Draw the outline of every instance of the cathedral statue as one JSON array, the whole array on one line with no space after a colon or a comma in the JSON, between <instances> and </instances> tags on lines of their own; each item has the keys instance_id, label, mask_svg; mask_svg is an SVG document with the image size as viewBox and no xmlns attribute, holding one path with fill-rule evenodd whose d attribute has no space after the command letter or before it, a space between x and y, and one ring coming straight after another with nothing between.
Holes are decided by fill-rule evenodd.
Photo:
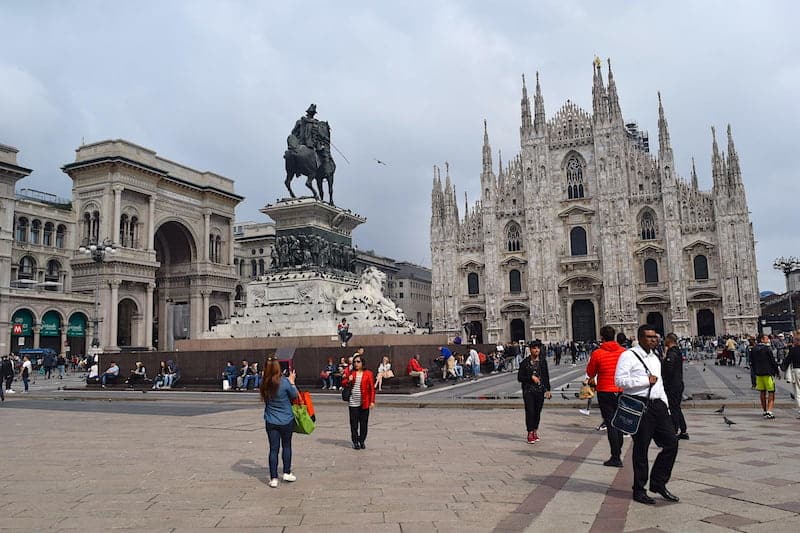
<instances>
[{"instance_id":1,"label":"cathedral statue","mask_svg":"<svg viewBox=\"0 0 800 533\"><path fill-rule=\"evenodd\" d=\"M287 140L287 149L284 155L286 174L285 184L292 198L296 197L291 187L291 182L294 177L306 176L305 186L311 191L314 198L325 201L322 186L323 179L328 182L329 202L333 206L333 180L336 166L331 154L330 126L327 122L316 119L316 104L311 104L307 110L306 115L297 120L293 129ZM312 186L315 180L317 189Z\"/></svg>"}]
</instances>

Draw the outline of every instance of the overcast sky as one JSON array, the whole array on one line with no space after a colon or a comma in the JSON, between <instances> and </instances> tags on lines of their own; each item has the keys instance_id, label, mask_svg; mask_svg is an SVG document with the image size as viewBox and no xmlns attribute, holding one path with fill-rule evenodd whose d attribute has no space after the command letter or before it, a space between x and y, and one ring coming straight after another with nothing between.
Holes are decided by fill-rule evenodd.
<instances>
[{"instance_id":1,"label":"overcast sky","mask_svg":"<svg viewBox=\"0 0 800 533\"><path fill-rule=\"evenodd\" d=\"M353 233L359 247L398 259L430 265L429 230L432 166L448 161L462 207L465 190L472 204L478 195L483 119L488 119L491 144L506 160L518 153L521 73L532 79L539 70L548 120L568 98L590 111L593 56L611 57L624 117L650 132L652 150L657 150L657 90L662 91L678 172L688 178L691 156L696 158L701 188L710 189L711 124L723 135L728 122L732 125L754 224L761 290L785 291L783 277L771 267L778 255L800 255L798 231L800 88L800 40L795 29L800 12L797 2L582 2L563 0L548 2L421 2L116 1L0 1L4 53L0 57L0 142L20 148L19 163L35 171L18 185L70 197L71 181L59 168L72 160L79 144L120 137L157 151L159 156L235 179L235 191L246 198L237 211L237 220L267 220L257 209L285 195L282 156L289 131L311 102L317 103L318 118L331 123L336 150L335 203L367 217L368 222Z\"/></svg>"}]
</instances>

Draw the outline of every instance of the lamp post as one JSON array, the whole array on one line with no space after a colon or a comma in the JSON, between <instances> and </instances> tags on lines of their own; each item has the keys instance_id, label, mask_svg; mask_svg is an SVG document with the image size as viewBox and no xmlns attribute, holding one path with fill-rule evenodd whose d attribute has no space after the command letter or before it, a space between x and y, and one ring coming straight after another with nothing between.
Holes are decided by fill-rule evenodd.
<instances>
[{"instance_id":1,"label":"lamp post","mask_svg":"<svg viewBox=\"0 0 800 533\"><path fill-rule=\"evenodd\" d=\"M786 280L786 285L792 333L795 331L795 317L792 302L792 292L790 289L789 276L792 272L800 267L800 261L795 257L779 257L774 261L773 266L774 269L782 271L784 273Z\"/></svg>"},{"instance_id":2,"label":"lamp post","mask_svg":"<svg viewBox=\"0 0 800 533\"><path fill-rule=\"evenodd\" d=\"M79 252L88 256L97 264L96 271L94 303L93 330L93 337L91 342L91 346L96 349L100 347L100 341L98 336L99 322L99 314L100 266L106 259L110 255L116 253L117 247L110 239L106 239L101 244L93 240L79 246Z\"/></svg>"}]
</instances>

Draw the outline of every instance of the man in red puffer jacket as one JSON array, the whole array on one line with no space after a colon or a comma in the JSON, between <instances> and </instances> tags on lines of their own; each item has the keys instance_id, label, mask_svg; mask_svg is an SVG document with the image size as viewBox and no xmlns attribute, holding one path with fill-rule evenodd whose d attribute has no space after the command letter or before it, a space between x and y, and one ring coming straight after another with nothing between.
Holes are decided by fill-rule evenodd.
<instances>
[{"instance_id":1,"label":"man in red puffer jacket","mask_svg":"<svg viewBox=\"0 0 800 533\"><path fill-rule=\"evenodd\" d=\"M611 455L610 459L604 462L604 466L617 467L623 467L621 459L622 433L610 424L616 410L619 395L622 391L615 385L615 373L619 357L626 349L615 341L615 331L613 327L606 325L601 328L600 332L602 343L591 355L586 371L587 377L596 383L597 397L602 416L607 429L607 435L610 447Z\"/></svg>"}]
</instances>

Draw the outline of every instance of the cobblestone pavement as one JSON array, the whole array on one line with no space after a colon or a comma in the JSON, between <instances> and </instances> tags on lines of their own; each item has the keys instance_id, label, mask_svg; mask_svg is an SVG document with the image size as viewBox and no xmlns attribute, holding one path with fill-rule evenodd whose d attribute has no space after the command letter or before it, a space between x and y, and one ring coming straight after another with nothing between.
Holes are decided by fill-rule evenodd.
<instances>
[{"instance_id":1,"label":"cobblestone pavement","mask_svg":"<svg viewBox=\"0 0 800 533\"><path fill-rule=\"evenodd\" d=\"M271 489L266 485L266 442L260 407L255 396L242 394L236 402L221 402L217 398L187 402L171 401L172 395L148 394L157 401L54 400L32 394L11 396L0 408L3 467L0 474L0 528L23 530L46 529L92 531L125 528L141 531L193 531L220 529L298 532L305 531L433 532L464 531L798 531L800 525L800 445L794 411L777 409L777 420L767 421L755 409L727 408L726 415L737 424L729 429L712 409L700 407L686 411L691 440L682 442L670 490L681 497L681 503L669 504L656 495L657 506L644 506L630 501L630 440L625 440L625 469L602 467L609 450L604 434L594 430L596 415L585 417L566 407L545 407L539 444L525 444L522 409L423 409L379 404L371 417L367 450L351 450L345 404L319 402L317 430L310 436L294 435L294 471L299 480Z\"/></svg>"}]
</instances>

